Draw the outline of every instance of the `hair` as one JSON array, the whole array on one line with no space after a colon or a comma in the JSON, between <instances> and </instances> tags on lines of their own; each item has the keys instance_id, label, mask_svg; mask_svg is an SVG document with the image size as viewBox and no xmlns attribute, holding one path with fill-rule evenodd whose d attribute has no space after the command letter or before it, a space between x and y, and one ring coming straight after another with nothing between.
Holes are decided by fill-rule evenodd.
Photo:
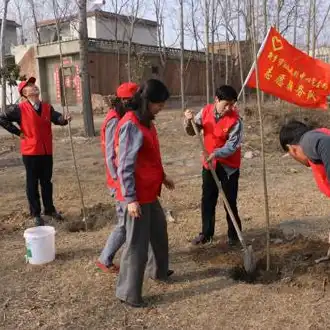
<instances>
[{"instance_id":1,"label":"hair","mask_svg":"<svg viewBox=\"0 0 330 330\"><path fill-rule=\"evenodd\" d=\"M124 100L122 99L117 96L114 97L110 99L111 104L111 108L113 108L118 114L121 119L125 114L127 111L127 105L130 101L132 99Z\"/></svg>"},{"instance_id":2,"label":"hair","mask_svg":"<svg viewBox=\"0 0 330 330\"><path fill-rule=\"evenodd\" d=\"M219 101L223 100L228 101L232 101L236 102L238 97L238 95L236 91L232 86L228 85L223 85L216 89L215 95L219 100Z\"/></svg>"},{"instance_id":3,"label":"hair","mask_svg":"<svg viewBox=\"0 0 330 330\"><path fill-rule=\"evenodd\" d=\"M282 126L280 130L279 137L280 143L283 150L287 152L288 150L288 145L298 145L301 139L304 134L312 129L313 128L299 121L295 120L292 120Z\"/></svg>"},{"instance_id":4,"label":"hair","mask_svg":"<svg viewBox=\"0 0 330 330\"><path fill-rule=\"evenodd\" d=\"M166 86L159 80L155 79L150 79L141 84L138 90L135 94L130 102L128 102L127 107L130 108L138 114L141 123L149 127L151 122L154 118L154 116L149 110L149 103L161 103L165 102L169 99L170 95L168 90Z\"/></svg>"}]
</instances>

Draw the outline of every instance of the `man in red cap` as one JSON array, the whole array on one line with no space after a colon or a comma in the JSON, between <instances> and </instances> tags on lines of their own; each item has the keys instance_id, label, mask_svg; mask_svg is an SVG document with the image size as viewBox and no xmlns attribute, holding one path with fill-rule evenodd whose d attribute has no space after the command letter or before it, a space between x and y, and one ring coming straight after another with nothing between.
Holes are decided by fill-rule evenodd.
<instances>
[{"instance_id":1,"label":"man in red cap","mask_svg":"<svg viewBox=\"0 0 330 330\"><path fill-rule=\"evenodd\" d=\"M119 121L124 115L126 111L126 107L131 99L138 89L138 85L134 83L128 82L120 85L116 92L116 98L113 103L113 108L110 109L101 127L101 142L103 154L105 159L106 171L107 185L111 195L114 198L117 186L117 178L116 153L114 147L114 138L116 129ZM118 266L113 263L114 258L117 252L126 240L126 234L124 218L124 211L120 202L116 202L116 210L118 222L115 228L109 236L105 246L96 264L98 268L105 272L118 272Z\"/></svg>"},{"instance_id":2,"label":"man in red cap","mask_svg":"<svg viewBox=\"0 0 330 330\"><path fill-rule=\"evenodd\" d=\"M61 214L56 211L53 202L52 172L53 168L52 143L52 134L51 123L62 126L67 125L71 118L70 116L64 116L55 110L50 104L40 101L39 97L40 93L39 88L35 85L36 79L32 77L27 80L20 83L17 89L24 100L20 103L12 106L0 116L0 125L9 132L20 137L21 143L21 152L26 170L26 191L30 209L30 213L35 219L36 226L40 226L44 225L44 220L41 216L41 208L38 184L40 182L41 189L41 193L44 209L44 214L52 217L58 220L63 220ZM19 128L12 123L15 122L21 127Z\"/></svg>"}]
</instances>

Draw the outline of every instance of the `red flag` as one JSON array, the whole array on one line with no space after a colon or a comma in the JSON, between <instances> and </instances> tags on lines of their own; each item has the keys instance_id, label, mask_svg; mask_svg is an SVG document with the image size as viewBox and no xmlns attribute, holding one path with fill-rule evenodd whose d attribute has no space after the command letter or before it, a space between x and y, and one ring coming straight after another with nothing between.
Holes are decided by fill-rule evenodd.
<instances>
[{"instance_id":1,"label":"red flag","mask_svg":"<svg viewBox=\"0 0 330 330\"><path fill-rule=\"evenodd\" d=\"M278 97L291 103L308 108L327 108L327 96L330 95L330 65L319 60L313 58L291 45L286 39L284 39L276 29L272 27L260 49L257 62L259 79L259 88L263 91ZM247 86L256 88L256 73L254 68L247 79Z\"/></svg>"}]
</instances>

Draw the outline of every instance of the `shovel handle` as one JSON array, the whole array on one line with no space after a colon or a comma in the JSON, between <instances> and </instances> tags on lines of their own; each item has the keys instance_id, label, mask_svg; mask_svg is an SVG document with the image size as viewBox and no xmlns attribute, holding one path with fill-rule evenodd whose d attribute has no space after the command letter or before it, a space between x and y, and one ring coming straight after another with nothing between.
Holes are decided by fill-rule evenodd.
<instances>
[{"instance_id":1,"label":"shovel handle","mask_svg":"<svg viewBox=\"0 0 330 330\"><path fill-rule=\"evenodd\" d=\"M244 240L234 215L228 201L226 196L222 188L220 180L219 180L211 161L207 161L212 175L218 188L220 194L224 202L226 208L228 212L236 231L239 239L242 245L245 250L247 249L247 246ZM206 149L205 148L203 140L194 121L194 119L191 119L191 123L195 133L198 138L202 149L205 155L209 155Z\"/></svg>"}]
</instances>

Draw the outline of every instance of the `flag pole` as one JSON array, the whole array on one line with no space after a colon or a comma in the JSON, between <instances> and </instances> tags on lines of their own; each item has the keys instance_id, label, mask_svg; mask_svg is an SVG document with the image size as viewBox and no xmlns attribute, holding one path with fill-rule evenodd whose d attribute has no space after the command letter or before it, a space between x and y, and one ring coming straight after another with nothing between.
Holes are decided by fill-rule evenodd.
<instances>
[{"instance_id":1,"label":"flag pole","mask_svg":"<svg viewBox=\"0 0 330 330\"><path fill-rule=\"evenodd\" d=\"M247 83L256 67L257 59L258 61L259 57L263 50L268 39L271 29L271 27L270 27L258 51L257 56L253 63L245 80L238 95L237 100L239 100L242 94L243 93Z\"/></svg>"}]
</instances>

